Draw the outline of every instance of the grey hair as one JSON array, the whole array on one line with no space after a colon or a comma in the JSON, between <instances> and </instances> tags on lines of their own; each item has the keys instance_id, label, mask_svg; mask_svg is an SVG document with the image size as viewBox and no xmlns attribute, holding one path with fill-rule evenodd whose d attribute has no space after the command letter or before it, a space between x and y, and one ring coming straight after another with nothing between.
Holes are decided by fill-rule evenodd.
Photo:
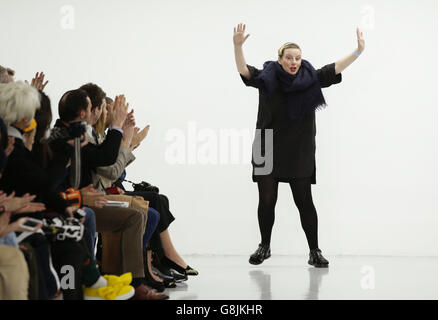
<instances>
[{"instance_id":1,"label":"grey hair","mask_svg":"<svg viewBox=\"0 0 438 320\"><path fill-rule=\"evenodd\" d=\"M21 81L4 84L0 84L0 116L7 125L22 121L23 119L28 118L29 120L33 119L36 111L40 106L40 95L37 89Z\"/></svg>"}]
</instances>

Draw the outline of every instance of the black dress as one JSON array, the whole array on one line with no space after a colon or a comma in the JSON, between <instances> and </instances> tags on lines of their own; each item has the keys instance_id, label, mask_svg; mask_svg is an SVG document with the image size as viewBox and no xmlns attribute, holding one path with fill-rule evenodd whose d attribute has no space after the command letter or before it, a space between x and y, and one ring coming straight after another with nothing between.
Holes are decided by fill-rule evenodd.
<instances>
[{"instance_id":1,"label":"black dress","mask_svg":"<svg viewBox=\"0 0 438 320\"><path fill-rule=\"evenodd\" d=\"M259 103L256 129L261 129L261 134L258 139L257 133L253 145L253 154L256 143L261 145L261 155L263 156L265 149L264 143L265 129L273 129L273 164L272 171L269 175L281 182L288 182L293 178L304 178L311 177L312 184L316 184L315 140L316 132L315 113L313 112L301 118L292 120L289 116L286 101L286 96L281 90L277 89L269 99L263 92L263 82L255 78L261 71L252 66L248 65L251 76L249 80L241 75L242 80L246 86L250 86L259 89ZM335 62L320 69L316 70L321 88L329 87L342 81L342 74L335 75ZM257 165L252 159L253 171L252 178L255 183L263 176L254 174L255 167L263 167L265 164Z\"/></svg>"}]
</instances>

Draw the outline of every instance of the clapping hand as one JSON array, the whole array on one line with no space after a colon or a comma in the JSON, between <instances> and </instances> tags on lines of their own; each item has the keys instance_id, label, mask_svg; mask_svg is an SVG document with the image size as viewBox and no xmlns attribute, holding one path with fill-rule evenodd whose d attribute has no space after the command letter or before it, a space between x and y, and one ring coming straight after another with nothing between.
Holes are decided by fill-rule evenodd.
<instances>
[{"instance_id":1,"label":"clapping hand","mask_svg":"<svg viewBox=\"0 0 438 320\"><path fill-rule=\"evenodd\" d=\"M118 126L116 127L122 128L128 114L129 103L126 103L126 99L124 95L119 95L121 96L116 96L114 103L113 111L111 117L111 125L114 126Z\"/></svg>"},{"instance_id":2,"label":"clapping hand","mask_svg":"<svg viewBox=\"0 0 438 320\"><path fill-rule=\"evenodd\" d=\"M21 197L15 197L15 192L11 193L11 195L7 196L1 190L0 197L0 204L4 206L6 211L12 212L13 214L22 213L31 213L44 211L46 208L44 203L32 202L36 196L27 194Z\"/></svg>"},{"instance_id":3,"label":"clapping hand","mask_svg":"<svg viewBox=\"0 0 438 320\"><path fill-rule=\"evenodd\" d=\"M135 124L134 111L133 109L129 114L128 114L122 129L123 129L123 142L126 147L130 147L134 133Z\"/></svg>"},{"instance_id":4,"label":"clapping hand","mask_svg":"<svg viewBox=\"0 0 438 320\"><path fill-rule=\"evenodd\" d=\"M147 125L144 129L140 131L140 130L137 126L134 130L134 135L132 139L131 146L131 150L133 150L138 147L141 143L146 137L150 128L150 125Z\"/></svg>"},{"instance_id":5,"label":"clapping hand","mask_svg":"<svg viewBox=\"0 0 438 320\"><path fill-rule=\"evenodd\" d=\"M48 84L48 79L44 84L44 79L45 75L43 72L39 73L37 72L35 76L32 80L30 85L38 90L39 90L43 91L47 84ZM29 84L28 81L24 81L28 84Z\"/></svg>"}]
</instances>

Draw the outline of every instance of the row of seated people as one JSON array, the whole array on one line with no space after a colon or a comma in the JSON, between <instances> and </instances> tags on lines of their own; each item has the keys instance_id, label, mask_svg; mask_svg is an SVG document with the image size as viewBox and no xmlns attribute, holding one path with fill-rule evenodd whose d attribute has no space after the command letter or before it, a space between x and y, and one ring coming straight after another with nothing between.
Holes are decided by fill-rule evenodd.
<instances>
[{"instance_id":1,"label":"row of seated people","mask_svg":"<svg viewBox=\"0 0 438 320\"><path fill-rule=\"evenodd\" d=\"M137 187L132 191L126 191L123 185L126 175L126 167L136 159L133 152L138 150L147 135L149 125L141 131L136 125L136 119L123 94L112 99L96 84L88 83L77 89L67 91L60 99L58 107L59 118L51 129L52 116L51 101L44 91L48 83L43 73L37 73L30 83L14 80L14 70L0 66L0 280L0 299L56 299L123 300L128 299L149 300L168 299L166 288L175 288L181 282L199 273L185 262L172 244L168 227L175 219L170 210L169 199L152 188ZM130 207L109 205L109 201L121 199ZM103 256L111 257L103 264Z\"/></svg>"}]
</instances>

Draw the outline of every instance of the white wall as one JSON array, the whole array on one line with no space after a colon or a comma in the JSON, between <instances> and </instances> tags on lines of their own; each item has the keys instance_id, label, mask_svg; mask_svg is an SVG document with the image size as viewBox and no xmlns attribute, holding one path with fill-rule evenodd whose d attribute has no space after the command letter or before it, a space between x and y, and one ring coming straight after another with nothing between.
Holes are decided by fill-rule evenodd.
<instances>
[{"instance_id":1,"label":"white wall","mask_svg":"<svg viewBox=\"0 0 438 320\"><path fill-rule=\"evenodd\" d=\"M320 247L328 254L437 255L437 157L435 119L438 114L436 80L437 71L435 34L438 30L437 1L301 1L122 1L54 1L2 0L0 26L2 30L0 64L17 70L17 79L31 79L35 72L43 70L50 82L47 88L55 114L60 95L89 81L97 83L111 96L124 92L135 111L137 122L151 125L150 135L137 153L137 160L128 168L128 178L137 181L146 180L156 185L171 199L171 209L177 219L169 230L178 250L186 254L251 254L259 242L257 218L257 187L251 180L250 162L235 164L170 164L164 156L173 144L165 136L179 129L187 138L192 120L198 132L212 139L224 129L254 130L257 112L257 91L243 86L235 67L232 42L233 26L245 21L250 36L244 47L247 62L261 68L264 61L275 59L277 50L284 42L292 41L301 45L304 57L317 68L346 56L356 48L355 27L362 26L367 48L358 60L343 73L343 83L323 90L329 107L317 115L317 185L313 187L314 200L319 214ZM272 245L273 254L307 254L307 246L288 186L284 184L280 188ZM198 148L211 146L190 137L190 142Z\"/></svg>"}]
</instances>

